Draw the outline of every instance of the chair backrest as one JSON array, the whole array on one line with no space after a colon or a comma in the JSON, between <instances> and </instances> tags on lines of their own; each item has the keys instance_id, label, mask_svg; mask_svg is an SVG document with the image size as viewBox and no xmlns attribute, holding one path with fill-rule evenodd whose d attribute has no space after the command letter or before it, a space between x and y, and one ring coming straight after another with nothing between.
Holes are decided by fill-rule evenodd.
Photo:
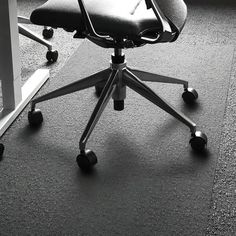
<instances>
[{"instance_id":1,"label":"chair backrest","mask_svg":"<svg viewBox=\"0 0 236 236\"><path fill-rule=\"evenodd\" d=\"M156 1L159 7L165 16L166 17L170 20L170 24L171 23L177 28L180 33L183 28L187 17L187 8L185 2L182 0L153 0Z\"/></svg>"}]
</instances>

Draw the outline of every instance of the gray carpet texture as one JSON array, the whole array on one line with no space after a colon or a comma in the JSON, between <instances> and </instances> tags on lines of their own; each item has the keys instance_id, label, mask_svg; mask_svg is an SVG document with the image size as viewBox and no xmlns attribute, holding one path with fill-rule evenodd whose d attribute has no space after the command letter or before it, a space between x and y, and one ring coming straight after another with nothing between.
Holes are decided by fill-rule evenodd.
<instances>
[{"instance_id":1,"label":"gray carpet texture","mask_svg":"<svg viewBox=\"0 0 236 236\"><path fill-rule=\"evenodd\" d=\"M236 2L233 0L224 1L220 0L212 1L214 0L188 0L188 10L189 17L180 40L177 43L195 45L199 43L206 45L223 46L229 45L233 46L232 52L234 55L231 65L230 82L228 90L227 103L224 116L222 133L221 136L221 141L215 174L212 192L211 208L209 216L209 223L207 231L207 235L236 235L236 229L236 161L236 116L235 118L236 110L236 53L235 49L236 45Z\"/></svg>"},{"instance_id":2,"label":"gray carpet texture","mask_svg":"<svg viewBox=\"0 0 236 236\"><path fill-rule=\"evenodd\" d=\"M78 142L97 100L93 88L37 105L43 112L45 121L40 130L33 130L28 127L27 116L28 106L1 139L7 148L0 164L0 235L227 235L236 235L236 129L236 50L236 4L234 0L186 0L188 7L188 20L182 33L176 43L151 46L126 51L128 65L156 73L188 80L199 93L198 106L191 107L185 106L181 98L183 88L178 85L164 85L152 83L146 83L174 106L190 117L209 137L208 152L204 155L197 155L191 151L189 144L189 130L182 124L132 91L128 89L124 112L113 111L111 101L89 140L87 147L92 149L98 156L98 163L93 172L88 175L81 172L76 165L75 158L79 152ZM38 94L39 95L88 75L109 66L110 50L100 49L85 41L80 47L81 41L72 38L73 34L57 29L51 41L55 49L59 50L59 59L57 63L47 65L45 57L46 48L20 35L22 71L23 84L37 68L50 68L50 79ZM18 0L19 15L29 16L31 11L47 0ZM29 28L41 34L42 27L29 25ZM79 50L69 59L79 46Z\"/></svg>"},{"instance_id":3,"label":"gray carpet texture","mask_svg":"<svg viewBox=\"0 0 236 236\"><path fill-rule=\"evenodd\" d=\"M144 70L188 80L192 86L199 91L198 105L193 108L186 107L181 98L182 86L147 83L174 106L193 119L209 137L208 152L204 155L194 154L188 144L190 134L188 129L179 122L132 91L128 90L124 112L113 111L110 102L90 139L87 146L97 153L99 162L93 172L87 175L80 172L75 161L78 151L78 141L97 100L93 88L47 102L39 105L44 115L45 121L40 130L31 130L28 125L25 110L4 137L7 151L5 157L0 166L1 176L1 220L0 224L3 234L7 234L74 235L204 235L207 227L215 169L218 156L232 60L232 46L208 46L204 45L186 46L172 44L147 46L133 50L127 50L127 60L130 67L134 66ZM40 94L91 74L109 66L110 50L104 50L86 41L70 59L57 76L41 90Z\"/></svg>"}]
</instances>

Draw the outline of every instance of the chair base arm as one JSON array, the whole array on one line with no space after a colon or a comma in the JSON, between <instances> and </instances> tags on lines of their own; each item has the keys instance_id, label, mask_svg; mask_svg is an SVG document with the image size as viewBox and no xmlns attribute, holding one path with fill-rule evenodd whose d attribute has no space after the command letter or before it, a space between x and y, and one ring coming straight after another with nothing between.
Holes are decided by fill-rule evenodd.
<instances>
[{"instance_id":1,"label":"chair base arm","mask_svg":"<svg viewBox=\"0 0 236 236\"><path fill-rule=\"evenodd\" d=\"M206 144L206 139L204 139L204 135L196 135L197 133L196 124L182 113L178 111L146 85L143 81L149 81L180 84L184 85L185 94L188 89L188 82L186 81L141 71L140 70L130 69L126 66L126 62L125 60L119 64L111 62L110 68L101 71L83 79L75 82L32 100L31 105L31 112L33 112L37 103L75 92L81 90L94 86L103 84L104 86L102 90L98 101L83 133L79 142L79 146L81 153L85 153L86 149L86 144L89 138L101 115L110 99L113 98L115 104L114 107L117 110L123 110L124 106L124 100L126 96L126 88L127 86L138 93L175 118L190 128L190 131L196 142L198 142L200 138L201 143ZM122 54L121 50L115 50L115 54L112 56L119 56Z\"/></svg>"}]
</instances>

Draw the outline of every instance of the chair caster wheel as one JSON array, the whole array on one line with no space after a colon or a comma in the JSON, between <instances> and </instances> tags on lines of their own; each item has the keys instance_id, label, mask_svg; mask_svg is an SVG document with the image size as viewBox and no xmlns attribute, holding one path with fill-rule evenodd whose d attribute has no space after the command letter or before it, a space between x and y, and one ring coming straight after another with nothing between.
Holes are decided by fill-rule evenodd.
<instances>
[{"instance_id":1,"label":"chair caster wheel","mask_svg":"<svg viewBox=\"0 0 236 236\"><path fill-rule=\"evenodd\" d=\"M38 109L34 109L36 110L30 111L28 113L28 119L30 126L34 127L38 127L42 124L43 120L43 116L41 111Z\"/></svg>"},{"instance_id":2,"label":"chair caster wheel","mask_svg":"<svg viewBox=\"0 0 236 236\"><path fill-rule=\"evenodd\" d=\"M1 142L0 144L0 161L2 159L5 148L3 144Z\"/></svg>"},{"instance_id":3,"label":"chair caster wheel","mask_svg":"<svg viewBox=\"0 0 236 236\"><path fill-rule=\"evenodd\" d=\"M193 104L198 97L198 94L196 90L192 88L188 88L183 92L182 97L183 99L186 104Z\"/></svg>"},{"instance_id":4,"label":"chair caster wheel","mask_svg":"<svg viewBox=\"0 0 236 236\"><path fill-rule=\"evenodd\" d=\"M105 85L105 83L99 83L95 85L95 92L98 98L99 97L100 97L101 94Z\"/></svg>"},{"instance_id":5,"label":"chair caster wheel","mask_svg":"<svg viewBox=\"0 0 236 236\"><path fill-rule=\"evenodd\" d=\"M53 37L54 31L52 28L45 28L42 32L42 34L45 39L49 39Z\"/></svg>"},{"instance_id":6,"label":"chair caster wheel","mask_svg":"<svg viewBox=\"0 0 236 236\"><path fill-rule=\"evenodd\" d=\"M193 133L191 138L189 142L191 145L192 149L198 152L204 151L207 145L207 136L203 133L200 131L195 131L197 132Z\"/></svg>"},{"instance_id":7,"label":"chair caster wheel","mask_svg":"<svg viewBox=\"0 0 236 236\"><path fill-rule=\"evenodd\" d=\"M83 151L78 155L76 160L78 165L79 166L81 170L87 171L91 169L97 162L97 158L94 152L90 150L86 150L84 151Z\"/></svg>"},{"instance_id":8,"label":"chair caster wheel","mask_svg":"<svg viewBox=\"0 0 236 236\"><path fill-rule=\"evenodd\" d=\"M52 51L48 51L46 55L46 60L47 58L48 62L56 62L58 58L58 51L56 50Z\"/></svg>"}]
</instances>

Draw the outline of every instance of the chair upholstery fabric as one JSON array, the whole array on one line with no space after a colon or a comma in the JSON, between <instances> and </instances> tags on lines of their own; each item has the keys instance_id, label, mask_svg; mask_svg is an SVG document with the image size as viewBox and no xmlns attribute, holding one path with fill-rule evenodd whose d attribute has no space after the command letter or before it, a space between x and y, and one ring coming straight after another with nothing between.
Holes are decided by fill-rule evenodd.
<instances>
[{"instance_id":1,"label":"chair upholstery fabric","mask_svg":"<svg viewBox=\"0 0 236 236\"><path fill-rule=\"evenodd\" d=\"M96 31L101 34L108 34L113 37L119 37L136 39L142 36L160 32L161 26L152 10L146 8L145 0L84 0L84 2ZM84 30L84 26L79 5L77 0L48 0L47 2L32 12L31 17L31 21L35 24L63 28L70 30L76 30L81 32ZM179 10L177 2L183 2L182 0L169 0L167 5L165 4L166 0L161 0L161 7L167 12L169 20L170 19L178 20L178 27L181 29L185 21L185 9L182 5ZM178 17L171 13L171 9L175 11L177 7ZM171 5L171 1L175 2L175 4ZM181 14L178 14L180 10Z\"/></svg>"}]
</instances>

